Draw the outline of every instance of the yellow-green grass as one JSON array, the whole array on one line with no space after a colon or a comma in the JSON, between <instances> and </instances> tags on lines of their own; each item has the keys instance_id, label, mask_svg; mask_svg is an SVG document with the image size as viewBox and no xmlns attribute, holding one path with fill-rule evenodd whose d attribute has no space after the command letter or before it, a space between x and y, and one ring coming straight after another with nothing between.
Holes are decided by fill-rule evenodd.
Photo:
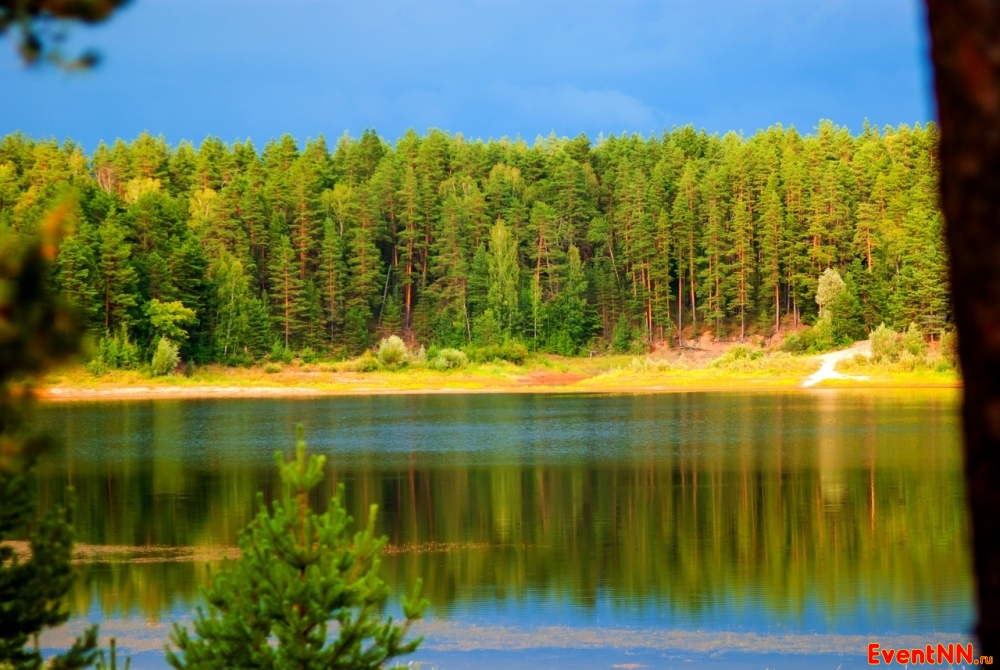
<instances>
[{"instance_id":1,"label":"yellow-green grass","mask_svg":"<svg viewBox=\"0 0 1000 670\"><path fill-rule=\"evenodd\" d=\"M175 396L273 395L483 392L568 392L591 393L658 392L701 390L775 390L796 388L821 365L817 357L771 352L753 358L701 357L671 354L664 356L605 356L589 358L567 358L535 354L521 366L506 362L474 363L460 370L438 371L416 363L393 370L380 369L370 372L354 372L350 361L335 363L302 363L258 365L248 368L232 368L216 365L198 366L190 377L179 375L152 378L140 371L110 371L97 378L81 366L70 366L48 376L42 390L46 397L70 399ZM859 361L842 361L836 369L847 374L869 377L865 380L840 379L823 381L816 387L896 387L959 386L961 377L950 367L927 365L910 366Z\"/></svg>"},{"instance_id":2,"label":"yellow-green grass","mask_svg":"<svg viewBox=\"0 0 1000 670\"><path fill-rule=\"evenodd\" d=\"M863 386L961 386L961 376L957 369L943 360L940 356L928 355L917 357L904 355L898 362L877 361L861 356L839 362L836 366L836 371L849 375L868 378L864 380L837 379L825 381L824 385L837 387L848 386L852 387Z\"/></svg>"}]
</instances>

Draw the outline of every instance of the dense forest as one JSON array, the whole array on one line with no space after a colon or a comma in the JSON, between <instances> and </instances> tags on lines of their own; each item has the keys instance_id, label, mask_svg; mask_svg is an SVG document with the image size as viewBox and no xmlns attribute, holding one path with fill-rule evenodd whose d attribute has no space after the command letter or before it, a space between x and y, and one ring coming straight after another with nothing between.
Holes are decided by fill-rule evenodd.
<instances>
[{"instance_id":1,"label":"dense forest","mask_svg":"<svg viewBox=\"0 0 1000 670\"><path fill-rule=\"evenodd\" d=\"M563 354L689 343L706 332L734 339L782 333L816 322L818 278L830 267L843 279L842 336L863 337L882 322L901 328L913 323L930 335L948 324L947 261L937 200L937 130L935 126L864 127L859 135L824 121L812 135L776 126L747 138L733 133L720 137L686 127L652 136L579 137L476 141L434 130L422 137L410 130L392 146L372 131L339 140L332 151L322 136L301 147L287 135L258 151L250 141L227 144L216 138L173 146L146 133L129 143L100 144L89 157L75 142L38 141L16 133L0 141L0 235L34 236L54 207L70 208L75 232L59 248L52 279L100 338L148 357L161 336L180 343L184 359L243 363L278 350L357 354L392 332L425 346L456 347L518 341L533 349Z\"/></svg>"}]
</instances>

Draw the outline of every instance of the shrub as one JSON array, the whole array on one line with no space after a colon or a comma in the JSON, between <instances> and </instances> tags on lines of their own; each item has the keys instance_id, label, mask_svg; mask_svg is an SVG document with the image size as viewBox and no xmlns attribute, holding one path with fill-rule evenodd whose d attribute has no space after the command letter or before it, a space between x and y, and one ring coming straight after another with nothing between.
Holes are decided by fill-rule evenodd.
<instances>
[{"instance_id":1,"label":"shrub","mask_svg":"<svg viewBox=\"0 0 1000 670\"><path fill-rule=\"evenodd\" d=\"M891 328L882 323L877 329L870 334L872 357L874 361L879 362L883 361L890 362L896 362L901 354L903 347L899 334Z\"/></svg>"},{"instance_id":2,"label":"shrub","mask_svg":"<svg viewBox=\"0 0 1000 670\"><path fill-rule=\"evenodd\" d=\"M664 372L676 369L678 366L670 361L663 359L655 359L648 356L642 358L634 357L631 361L630 365L631 369L637 372Z\"/></svg>"},{"instance_id":3,"label":"shrub","mask_svg":"<svg viewBox=\"0 0 1000 670\"><path fill-rule=\"evenodd\" d=\"M86 364L87 371L92 375L96 377L101 377L108 371L108 367L104 361L99 357L95 357Z\"/></svg>"},{"instance_id":4,"label":"shrub","mask_svg":"<svg viewBox=\"0 0 1000 670\"><path fill-rule=\"evenodd\" d=\"M416 650L422 639L405 640L412 622L422 618L428 602L420 597L421 580L417 580L411 597L402 597L403 624L396 624L382 613L390 591L379 575L381 554L387 538L375 535L376 504L370 507L367 526L352 534L353 521L343 507L343 484L339 487L322 515L312 509L309 496L324 479L325 457L312 455L307 460L301 425L297 428L296 456L288 463L280 452L276 454L282 485L279 496L268 507L261 492L257 494L257 515L239 535L240 557L223 565L203 594L204 609L199 608L193 623L193 635L181 626L175 626L170 638L177 651L168 649L167 661L177 669L221 670L225 668L380 668L390 664L393 659Z\"/></svg>"},{"instance_id":5,"label":"shrub","mask_svg":"<svg viewBox=\"0 0 1000 670\"><path fill-rule=\"evenodd\" d=\"M309 364L316 363L319 359L318 354L310 347L306 347L300 352L299 357L302 363Z\"/></svg>"},{"instance_id":6,"label":"shrub","mask_svg":"<svg viewBox=\"0 0 1000 670\"><path fill-rule=\"evenodd\" d=\"M123 327L117 335L106 334L99 342L95 356L88 365L88 369L95 375L100 376L109 369L135 369L140 366L141 358L138 347L130 341L127 330Z\"/></svg>"},{"instance_id":7,"label":"shrub","mask_svg":"<svg viewBox=\"0 0 1000 670\"><path fill-rule=\"evenodd\" d=\"M165 337L160 337L151 362L151 372L154 377L172 374L178 365L179 358L178 347Z\"/></svg>"},{"instance_id":8,"label":"shrub","mask_svg":"<svg viewBox=\"0 0 1000 670\"><path fill-rule=\"evenodd\" d=\"M808 352L812 339L809 335L812 331L805 331L801 333L792 333L785 337L782 344L782 350L789 353L796 354L804 354Z\"/></svg>"},{"instance_id":9,"label":"shrub","mask_svg":"<svg viewBox=\"0 0 1000 670\"><path fill-rule=\"evenodd\" d=\"M287 364L291 363L294 357L293 353L290 348L284 346L281 340L277 338L272 346L269 357L271 361L280 362Z\"/></svg>"},{"instance_id":10,"label":"shrub","mask_svg":"<svg viewBox=\"0 0 1000 670\"><path fill-rule=\"evenodd\" d=\"M431 368L440 371L464 368L468 363L468 358L466 354L459 350L446 348L439 351L429 364Z\"/></svg>"},{"instance_id":11,"label":"shrub","mask_svg":"<svg viewBox=\"0 0 1000 670\"><path fill-rule=\"evenodd\" d=\"M953 330L943 331L940 337L939 347L941 355L947 362L953 366L957 365L958 361L958 348L957 333Z\"/></svg>"},{"instance_id":12,"label":"shrub","mask_svg":"<svg viewBox=\"0 0 1000 670\"><path fill-rule=\"evenodd\" d=\"M390 337L383 339L380 343L377 356L380 363L387 368L392 369L399 367L407 362L408 354L406 346L402 339L395 335L391 335Z\"/></svg>"},{"instance_id":13,"label":"shrub","mask_svg":"<svg viewBox=\"0 0 1000 670\"><path fill-rule=\"evenodd\" d=\"M631 350L633 342L633 330L626 317L623 313L620 317L614 329L612 339L612 349L618 353L626 353Z\"/></svg>"},{"instance_id":14,"label":"shrub","mask_svg":"<svg viewBox=\"0 0 1000 670\"><path fill-rule=\"evenodd\" d=\"M902 338L901 342L904 349L913 356L918 357L923 357L927 350L926 342L922 333L920 332L915 323L911 323L906 331L902 334Z\"/></svg>"},{"instance_id":15,"label":"shrub","mask_svg":"<svg viewBox=\"0 0 1000 670\"><path fill-rule=\"evenodd\" d=\"M348 362L344 367L345 371L364 373L375 371L379 369L379 360L369 351L365 351L361 356Z\"/></svg>"},{"instance_id":16,"label":"shrub","mask_svg":"<svg viewBox=\"0 0 1000 670\"><path fill-rule=\"evenodd\" d=\"M240 352L236 354L232 354L225 359L225 365L228 367L241 367L248 368L252 366L254 362L253 358L248 354Z\"/></svg>"},{"instance_id":17,"label":"shrub","mask_svg":"<svg viewBox=\"0 0 1000 670\"><path fill-rule=\"evenodd\" d=\"M761 349L744 344L739 344L729 348L719 360L726 361L732 361L745 359L754 360L763 357L764 353Z\"/></svg>"},{"instance_id":18,"label":"shrub","mask_svg":"<svg viewBox=\"0 0 1000 670\"><path fill-rule=\"evenodd\" d=\"M744 344L737 344L726 350L723 355L711 362L711 367L738 370L742 370L748 367L747 363L760 359L764 356L764 352L760 349Z\"/></svg>"},{"instance_id":19,"label":"shrub","mask_svg":"<svg viewBox=\"0 0 1000 670\"><path fill-rule=\"evenodd\" d=\"M477 362L507 361L516 365L522 365L527 358L529 353L525 345L518 342L508 341L503 344L480 347L474 347L469 349L469 354L471 359Z\"/></svg>"},{"instance_id":20,"label":"shrub","mask_svg":"<svg viewBox=\"0 0 1000 670\"><path fill-rule=\"evenodd\" d=\"M275 363L267 363L264 368L264 372L267 374L273 374L277 373L281 371L281 366Z\"/></svg>"},{"instance_id":21,"label":"shrub","mask_svg":"<svg viewBox=\"0 0 1000 670\"><path fill-rule=\"evenodd\" d=\"M487 309L472 321L472 339L475 344L481 346L486 346L494 344L499 340L502 329L496 316L492 309Z\"/></svg>"},{"instance_id":22,"label":"shrub","mask_svg":"<svg viewBox=\"0 0 1000 670\"><path fill-rule=\"evenodd\" d=\"M819 354L833 349L837 344L834 338L832 325L830 317L825 317L817 320L816 324L811 328L797 333L792 333L785 337L782 346L782 350L788 353L800 355L805 354Z\"/></svg>"},{"instance_id":23,"label":"shrub","mask_svg":"<svg viewBox=\"0 0 1000 670\"><path fill-rule=\"evenodd\" d=\"M414 364L421 365L425 365L428 359L427 352L423 345L418 350L415 354L410 354L410 362Z\"/></svg>"}]
</instances>

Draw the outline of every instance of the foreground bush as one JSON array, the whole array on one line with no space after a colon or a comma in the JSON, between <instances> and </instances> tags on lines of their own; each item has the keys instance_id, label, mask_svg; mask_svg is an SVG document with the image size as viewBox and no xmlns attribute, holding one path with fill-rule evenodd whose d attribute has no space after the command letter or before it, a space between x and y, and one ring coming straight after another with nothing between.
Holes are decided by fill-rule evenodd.
<instances>
[{"instance_id":1,"label":"foreground bush","mask_svg":"<svg viewBox=\"0 0 1000 670\"><path fill-rule=\"evenodd\" d=\"M325 457L313 455L307 459L299 425L295 460L286 463L280 451L276 456L282 482L282 495L268 507L258 492L258 515L239 536L240 558L226 563L203 594L208 610L199 608L193 627L195 637L176 623L170 639L178 651L168 650L167 661L177 669L219 670L233 668L380 669L393 659L416 650L423 638L404 641L412 622L422 617L428 601L421 599L419 579L410 598L401 599L405 621L400 625L381 615L389 590L379 576L380 555L387 538L374 535L377 506L371 505L367 527L352 535L349 530L353 521L342 507L343 485L339 486L325 513L319 514L310 506L309 495L324 478Z\"/></svg>"},{"instance_id":2,"label":"foreground bush","mask_svg":"<svg viewBox=\"0 0 1000 670\"><path fill-rule=\"evenodd\" d=\"M60 626L69 619L68 598L76 577L72 564L74 539L71 502L69 509L57 505L40 514L34 467L51 442L36 432L28 414L31 396L16 388L27 379L38 378L78 353L81 328L45 280L51 270L47 260L58 241L59 227L71 203L65 203L49 215L41 239L29 244L17 244L0 228L0 668L35 670L43 667L75 670L91 666L96 658L97 626L86 627L81 637L73 640L68 650L43 662L38 643L40 634ZM28 540L30 556L19 556L8 540Z\"/></svg>"}]
</instances>

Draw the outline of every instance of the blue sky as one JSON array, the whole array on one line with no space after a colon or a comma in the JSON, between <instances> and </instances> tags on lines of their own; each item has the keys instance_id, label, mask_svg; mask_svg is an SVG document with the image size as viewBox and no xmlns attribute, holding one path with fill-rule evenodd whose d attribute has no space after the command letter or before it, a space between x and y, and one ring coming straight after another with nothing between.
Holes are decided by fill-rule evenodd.
<instances>
[{"instance_id":1,"label":"blue sky","mask_svg":"<svg viewBox=\"0 0 1000 670\"><path fill-rule=\"evenodd\" d=\"M354 135L371 126L392 142L411 126L421 132L433 126L470 137L561 135L659 131L668 126L692 124L709 132L742 131L748 134L779 122L808 132L824 117L857 131L865 118L878 125L928 121L933 115L921 4L918 0L529 0L363 0L136 0L105 26L73 29L73 45L97 47L105 60L92 72L71 75L51 68L26 69L19 63L11 39L0 40L0 135L19 129L36 136L72 137L91 150L99 139L130 138L145 130L174 142L214 135L228 141L249 136L259 145L287 131L300 140L323 133L330 141L347 131Z\"/></svg>"}]
</instances>

